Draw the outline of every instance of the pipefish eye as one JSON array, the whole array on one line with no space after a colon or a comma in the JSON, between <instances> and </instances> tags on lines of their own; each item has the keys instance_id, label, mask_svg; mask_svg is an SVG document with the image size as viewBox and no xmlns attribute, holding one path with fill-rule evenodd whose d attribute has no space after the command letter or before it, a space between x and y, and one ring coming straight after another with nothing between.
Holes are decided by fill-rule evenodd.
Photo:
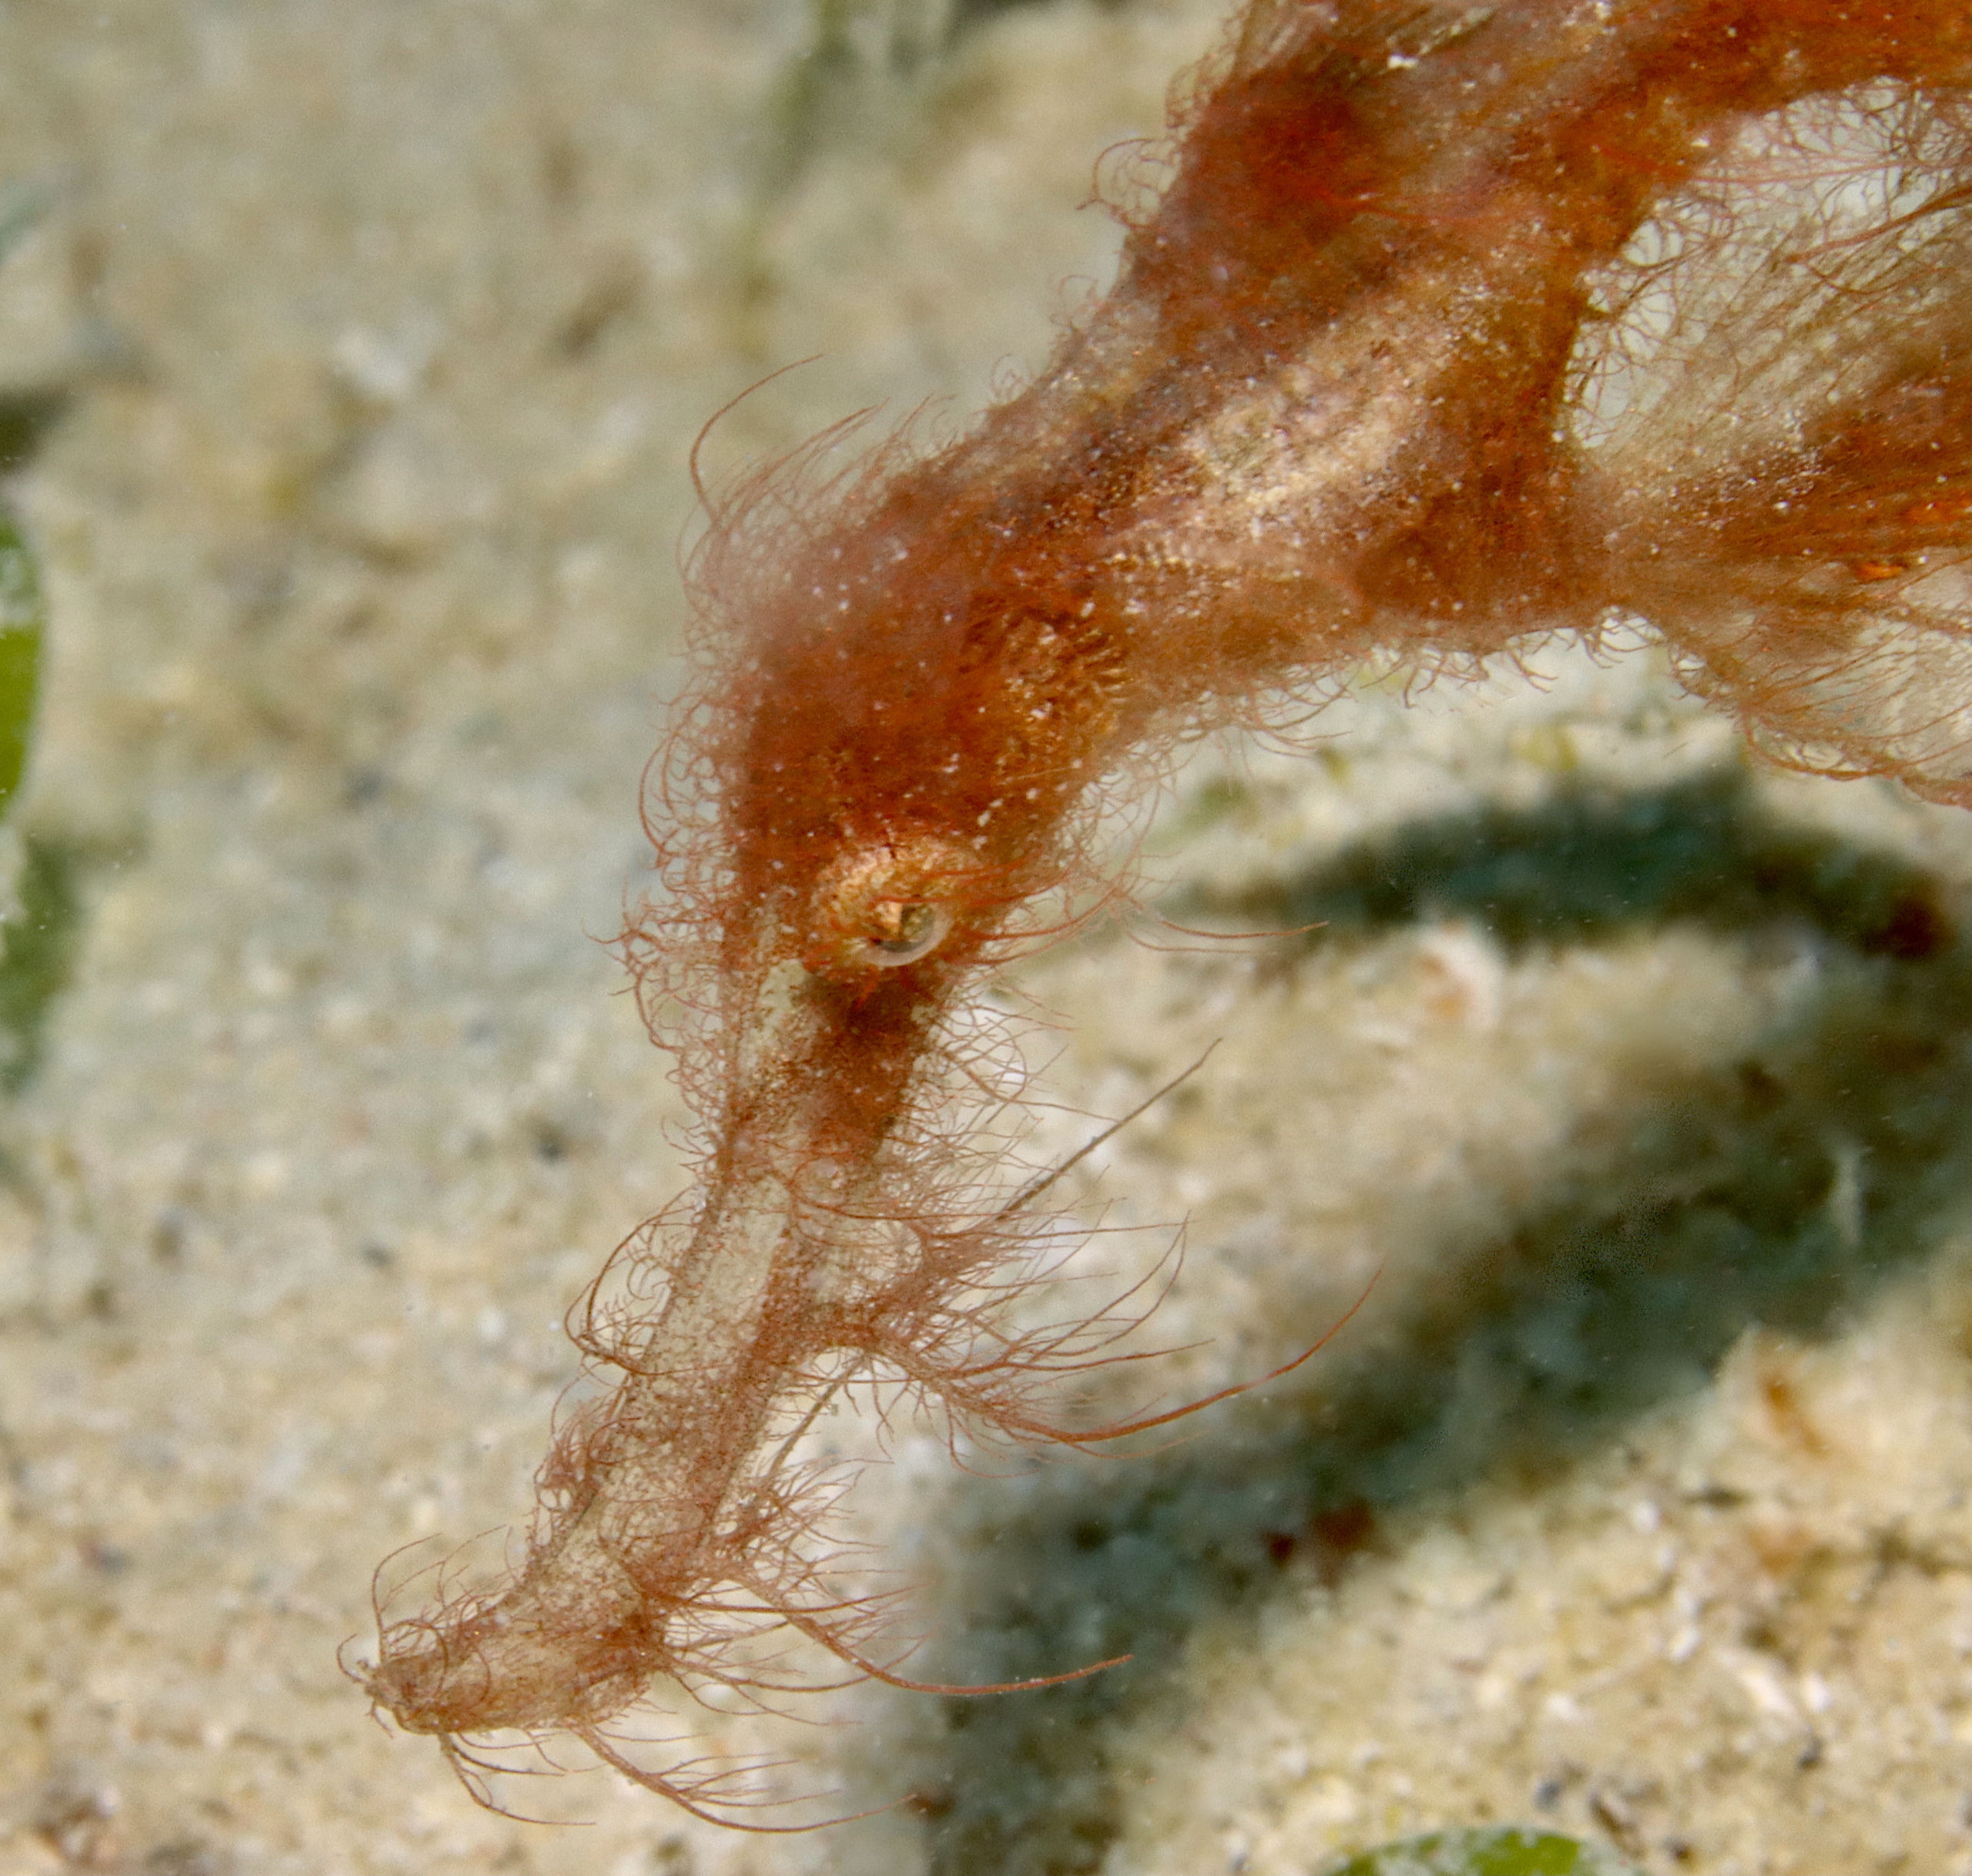
<instances>
[{"instance_id":1,"label":"pipefish eye","mask_svg":"<svg viewBox=\"0 0 1972 1876\"><path fill-rule=\"evenodd\" d=\"M870 933L864 941L869 961L880 967L893 967L914 962L935 949L951 930L952 918L947 908L925 901L884 901L872 908Z\"/></svg>"},{"instance_id":2,"label":"pipefish eye","mask_svg":"<svg viewBox=\"0 0 1972 1876\"><path fill-rule=\"evenodd\" d=\"M817 891L811 967L825 972L896 968L914 964L935 951L954 930L964 881L977 868L971 854L935 837L920 837L847 853L825 871Z\"/></svg>"}]
</instances>

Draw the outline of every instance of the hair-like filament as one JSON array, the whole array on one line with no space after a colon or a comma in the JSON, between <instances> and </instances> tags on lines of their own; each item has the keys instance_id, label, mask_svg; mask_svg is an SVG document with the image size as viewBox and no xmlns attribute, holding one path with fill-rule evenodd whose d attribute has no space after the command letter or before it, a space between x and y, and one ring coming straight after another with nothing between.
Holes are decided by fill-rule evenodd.
<instances>
[{"instance_id":1,"label":"hair-like filament","mask_svg":"<svg viewBox=\"0 0 1972 1876\"><path fill-rule=\"evenodd\" d=\"M402 1727L438 1738L470 1785L486 1776L488 1735L574 1733L619 1770L694 1811L745 1823L751 1787L703 1764L652 1771L608 1729L659 1683L783 1690L767 1638L792 1632L863 1674L901 1679L880 1650L882 1605L839 1596L817 1532L835 1488L797 1457L803 1415L822 1393L887 1379L980 1435L1085 1443L1045 1410L1046 1384L1105 1357L1137 1304L1043 1331L1004 1327L1002 1307L1061 1240L967 1133L1000 1073L977 999L989 967L1069 924L1105 891L1089 833L1190 733L1312 708L1365 663L1469 672L1538 633L1654 630L1684 676L1781 760L1831 774L1890 776L1933 800L1972 806L1972 641L1967 603L1972 398L1964 257L1972 185L1971 16L1954 0L1254 0L1176 96L1159 199L1129 210L1120 275L1031 383L934 450L894 440L857 457L853 421L711 500L693 570L701 674L652 771L647 809L662 885L624 941L658 1041L674 1051L698 1120L696 1191L628 1240L576 1316L577 1340L611 1391L565 1417L545 1465L526 1556L506 1582L381 1624L365 1686Z\"/></svg>"}]
</instances>

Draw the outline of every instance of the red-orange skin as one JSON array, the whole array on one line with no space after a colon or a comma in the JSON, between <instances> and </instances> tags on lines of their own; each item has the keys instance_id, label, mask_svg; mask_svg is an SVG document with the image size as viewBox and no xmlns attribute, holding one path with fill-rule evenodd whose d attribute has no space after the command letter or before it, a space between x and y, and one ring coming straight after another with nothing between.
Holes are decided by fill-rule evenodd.
<instances>
[{"instance_id":1,"label":"red-orange skin","mask_svg":"<svg viewBox=\"0 0 1972 1876\"><path fill-rule=\"evenodd\" d=\"M1928 240L1967 200L1972 19L1961 0L1524 0L1470 15L1458 6L1258 0L1174 106L1174 174L1159 204L1129 227L1118 281L1033 384L928 457L892 449L827 485L812 455L717 504L697 566L705 675L664 757L652 821L666 891L627 940L659 1039L677 1049L703 1128L693 1209L632 1239L582 1339L620 1384L559 1437L528 1559L511 1583L384 1628L374 1696L471 1767L464 1740L504 1729L572 1730L651 1788L714 1812L742 1800L736 1787L633 1765L602 1730L660 1676L747 1683L731 1633L784 1621L870 1671L867 1610L827 1607L820 1566L801 1545L815 1512L775 1442L825 1377L897 1374L976 1427L1049 1438L1028 1384L1088 1357L1100 1326L1011 1344L997 1339L982 1281L1036 1229L994 1203L944 1116L966 1063L953 1025L988 965L1088 882L1080 844L1091 816L1185 732L1321 693L1368 659L1467 669L1529 635L1640 619L1669 641L1686 675L1791 760L1839 772L1886 774L1937 799L1972 805L1964 714L1908 720L1909 690L1966 637L1963 590L1942 586L1967 560L1972 346L1938 279L1940 247L1874 230L1878 266L1784 335L1829 361L1749 457L1695 427L1679 458L1586 446L1576 419L1582 337L1633 234L1668 203L1727 202L1736 133L1806 99L1853 91L1928 193L1898 216ZM921 959L881 968L870 948L925 907L944 935ZM1850 233L1786 264L1836 267L1867 246ZM1742 394L1768 395L1749 352Z\"/></svg>"}]
</instances>

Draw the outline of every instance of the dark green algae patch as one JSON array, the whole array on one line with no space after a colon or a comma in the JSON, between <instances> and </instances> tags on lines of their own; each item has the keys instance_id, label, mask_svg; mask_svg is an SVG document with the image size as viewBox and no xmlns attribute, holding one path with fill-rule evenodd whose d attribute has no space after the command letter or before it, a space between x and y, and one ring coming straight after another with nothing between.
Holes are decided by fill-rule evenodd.
<instances>
[{"instance_id":1,"label":"dark green algae patch","mask_svg":"<svg viewBox=\"0 0 1972 1876\"><path fill-rule=\"evenodd\" d=\"M1548 1831L1507 1827L1444 1831L1405 1840L1361 1853L1325 1870L1322 1876L1642 1876L1635 1866L1594 1847Z\"/></svg>"}]
</instances>

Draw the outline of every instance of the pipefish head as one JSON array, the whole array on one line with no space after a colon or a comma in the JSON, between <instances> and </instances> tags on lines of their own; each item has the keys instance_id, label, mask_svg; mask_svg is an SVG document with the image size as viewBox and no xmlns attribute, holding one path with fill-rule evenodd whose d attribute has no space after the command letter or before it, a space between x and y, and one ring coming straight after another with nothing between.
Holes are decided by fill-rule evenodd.
<instances>
[{"instance_id":1,"label":"pipefish head","mask_svg":"<svg viewBox=\"0 0 1972 1876\"><path fill-rule=\"evenodd\" d=\"M1057 750L1037 750L1035 731L1052 713L1020 680L927 635L880 630L807 644L750 698L751 718L733 730L734 774L712 844L723 848L716 921L740 950L726 949L726 971L743 951L759 965L789 958L830 982L908 972L924 988L988 953L1018 908L1061 881L1066 847L1058 836L1063 809L1077 777Z\"/></svg>"},{"instance_id":2,"label":"pipefish head","mask_svg":"<svg viewBox=\"0 0 1972 1876\"><path fill-rule=\"evenodd\" d=\"M925 991L1002 951L1002 939L1036 925L1022 908L1044 904L1075 874L1079 847L1063 825L1092 767L1090 727L1036 683L1025 644L971 634L954 646L876 632L856 646L852 682L840 682L832 659L786 672L756 700L737 768L743 784L726 797L718 839L726 849L717 921L759 963L792 957L817 978L837 982L907 974Z\"/></svg>"}]
</instances>

